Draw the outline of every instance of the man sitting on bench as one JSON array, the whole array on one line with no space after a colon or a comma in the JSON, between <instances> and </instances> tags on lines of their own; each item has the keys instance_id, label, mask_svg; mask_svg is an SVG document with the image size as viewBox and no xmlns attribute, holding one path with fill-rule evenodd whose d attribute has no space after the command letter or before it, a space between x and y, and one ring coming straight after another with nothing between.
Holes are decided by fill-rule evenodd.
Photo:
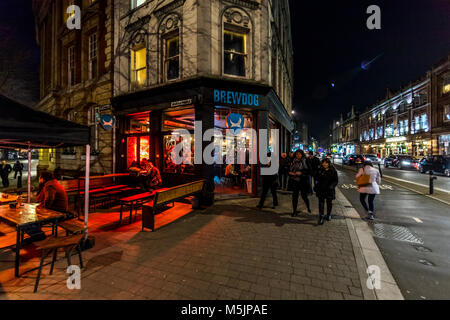
<instances>
[{"instance_id":1,"label":"man sitting on bench","mask_svg":"<svg viewBox=\"0 0 450 320\"><path fill-rule=\"evenodd\" d=\"M39 181L39 190L37 196L37 201L40 203L37 208L44 208L65 213L69 219L69 207L67 194L65 190L58 181L54 177L53 173L45 171L40 174ZM41 229L39 225L31 225L24 228L24 232L31 236L30 241L39 241L45 239L46 237L45 233Z\"/></svg>"},{"instance_id":2,"label":"man sitting on bench","mask_svg":"<svg viewBox=\"0 0 450 320\"><path fill-rule=\"evenodd\" d=\"M156 190L160 188L162 184L162 180L159 169L158 168L154 166L152 162L148 161L147 164L147 180L146 187L147 191L151 191Z\"/></svg>"}]
</instances>

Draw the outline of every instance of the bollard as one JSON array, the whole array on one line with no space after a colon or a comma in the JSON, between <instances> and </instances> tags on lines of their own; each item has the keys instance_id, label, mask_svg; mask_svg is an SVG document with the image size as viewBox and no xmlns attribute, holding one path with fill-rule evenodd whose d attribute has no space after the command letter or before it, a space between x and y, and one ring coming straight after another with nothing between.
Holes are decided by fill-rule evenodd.
<instances>
[{"instance_id":1,"label":"bollard","mask_svg":"<svg viewBox=\"0 0 450 320\"><path fill-rule=\"evenodd\" d=\"M378 166L381 179L383 176L381 168L381 166L380 162L378 162Z\"/></svg>"},{"instance_id":2,"label":"bollard","mask_svg":"<svg viewBox=\"0 0 450 320\"><path fill-rule=\"evenodd\" d=\"M434 180L438 179L437 178L436 176L433 176L433 171L430 171L429 176L429 193L430 195L434 194Z\"/></svg>"}]
</instances>

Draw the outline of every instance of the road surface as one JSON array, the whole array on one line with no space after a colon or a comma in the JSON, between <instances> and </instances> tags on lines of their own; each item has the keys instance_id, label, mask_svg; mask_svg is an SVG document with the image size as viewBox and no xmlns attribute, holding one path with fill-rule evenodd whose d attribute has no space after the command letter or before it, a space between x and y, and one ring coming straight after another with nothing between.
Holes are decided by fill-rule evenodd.
<instances>
[{"instance_id":1,"label":"road surface","mask_svg":"<svg viewBox=\"0 0 450 320\"><path fill-rule=\"evenodd\" d=\"M370 224L377 236L375 240L381 251L383 256L400 288L405 299L450 299L450 206L406 189L384 182L382 186L382 194L378 196L375 201L376 220ZM355 188L354 171L342 170L337 166L339 173L339 182L338 186L361 216L365 219L366 215L359 201L359 194ZM409 179L413 179L413 173L400 173Z\"/></svg>"}]
</instances>

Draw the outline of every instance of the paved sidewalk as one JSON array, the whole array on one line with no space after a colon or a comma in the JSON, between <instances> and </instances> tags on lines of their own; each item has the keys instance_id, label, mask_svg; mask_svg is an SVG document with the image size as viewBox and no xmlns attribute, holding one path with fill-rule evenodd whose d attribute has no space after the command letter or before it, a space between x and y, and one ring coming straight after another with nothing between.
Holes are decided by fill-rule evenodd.
<instances>
[{"instance_id":1,"label":"paved sidewalk","mask_svg":"<svg viewBox=\"0 0 450 320\"><path fill-rule=\"evenodd\" d=\"M32 294L37 271L30 272L20 278L0 284L0 299L230 299L363 299L362 283L366 284L366 279L362 279L355 254L343 205L336 201L334 211L337 217L321 226L317 226L317 197L311 197L313 214L307 214L304 207L300 207L303 213L298 217L291 217L290 194L279 194L281 207L274 210L265 207L262 211L255 209L258 199L241 199L220 201L207 210L197 211L155 232L140 232L141 225L140 221L116 230L101 230L93 232L96 238L96 247L83 253L85 267L82 271L81 290L69 290L66 285L67 274L65 274L66 261L61 253L53 275L49 276L49 266L44 267L38 293ZM78 263L78 259L75 255L71 260ZM271 199L267 199L266 205L271 205Z\"/></svg>"}]
</instances>

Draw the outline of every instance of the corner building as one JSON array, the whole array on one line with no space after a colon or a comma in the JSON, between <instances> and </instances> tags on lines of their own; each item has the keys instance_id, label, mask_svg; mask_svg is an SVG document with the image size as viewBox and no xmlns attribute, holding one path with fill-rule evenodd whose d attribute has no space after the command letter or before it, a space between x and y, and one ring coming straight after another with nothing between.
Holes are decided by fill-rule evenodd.
<instances>
[{"instance_id":1,"label":"corner building","mask_svg":"<svg viewBox=\"0 0 450 320\"><path fill-rule=\"evenodd\" d=\"M247 155L252 150L251 139L252 129L279 129L279 150L288 150L291 143L291 135L294 125L291 117L293 89L293 56L289 6L288 1L251 0L176 0L172 1L114 0L114 96L111 102L118 120L117 147L117 172L123 171L135 163L139 164L144 158L150 159L160 170L165 185L169 186L200 179L206 179L209 193L256 193L259 183L259 166L250 164L247 157L245 165L236 164L233 170L248 179L235 182L224 176L226 164L220 164L218 160L214 164L176 165L170 157L170 151L179 143L191 143L192 163L196 152L204 150L194 150L194 121L202 121L202 133L211 128L219 129L225 136L232 117L242 125L242 131L234 137L225 141L223 146L215 149L214 157L225 157L226 144L233 144L236 149L244 148ZM175 129L187 129L191 134L191 141L183 141L174 133ZM269 143L275 143L272 138L269 134ZM203 142L204 149L211 142Z\"/></svg>"}]
</instances>

